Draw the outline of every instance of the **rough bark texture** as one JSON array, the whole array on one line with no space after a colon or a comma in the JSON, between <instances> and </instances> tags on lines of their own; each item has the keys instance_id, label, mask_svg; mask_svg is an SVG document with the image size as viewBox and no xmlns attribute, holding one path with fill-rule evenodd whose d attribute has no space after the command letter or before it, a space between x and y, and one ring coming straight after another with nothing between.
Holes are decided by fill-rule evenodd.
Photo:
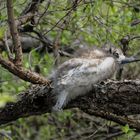
<instances>
[{"instance_id":1,"label":"rough bark texture","mask_svg":"<svg viewBox=\"0 0 140 140\"><path fill-rule=\"evenodd\" d=\"M19 66L19 68L22 64L22 48L21 43L19 39L18 31L17 30L17 26L15 22L14 16L13 1L14 0L7 0L7 7L8 21L11 34L14 46L15 55L15 59L14 62L15 60L15 65Z\"/></svg>"},{"instance_id":2,"label":"rough bark texture","mask_svg":"<svg viewBox=\"0 0 140 140\"><path fill-rule=\"evenodd\" d=\"M93 86L93 90L88 93L87 94L72 101L68 103L68 105L64 108L67 109L77 107L84 111L85 112L91 115L99 116L106 119L111 120L123 125L128 124L131 126L129 127L136 128L138 132L139 130L140 132L140 123L131 119L126 117L128 115L140 114L140 81L139 80L135 81L124 81L120 82L116 81L107 81L109 82L98 84L100 85ZM20 94L19 93L18 100L16 103L8 103L4 108L0 110L0 124L4 124L15 120L22 117L27 117L27 116L43 114L43 113L50 112L52 107L55 103L54 99L51 93L53 89L45 85L34 85L26 91Z\"/></svg>"},{"instance_id":3,"label":"rough bark texture","mask_svg":"<svg viewBox=\"0 0 140 140\"><path fill-rule=\"evenodd\" d=\"M11 62L7 60L4 60L1 56L0 54L0 65L6 69L10 72L22 79L26 81L30 82L34 84L44 84L49 85L49 81L45 78L36 73L29 70L26 70L21 67L16 66Z\"/></svg>"}]
</instances>

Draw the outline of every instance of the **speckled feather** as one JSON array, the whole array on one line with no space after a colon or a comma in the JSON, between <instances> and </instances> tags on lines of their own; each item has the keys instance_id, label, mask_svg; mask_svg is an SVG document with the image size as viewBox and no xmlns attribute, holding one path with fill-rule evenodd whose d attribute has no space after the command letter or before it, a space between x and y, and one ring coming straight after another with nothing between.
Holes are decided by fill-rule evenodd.
<instances>
[{"instance_id":1,"label":"speckled feather","mask_svg":"<svg viewBox=\"0 0 140 140\"><path fill-rule=\"evenodd\" d=\"M117 68L117 63L116 58L103 51L96 49L93 50L81 52L81 56L78 58L73 58L65 62L61 65L58 68L51 76L52 79L53 77L53 85L54 89L53 93L55 94L56 100L56 104L53 108L53 111L57 111L62 109L66 104L69 101L75 98L80 95L82 95L89 92L92 88L92 85L95 84L112 77L115 72ZM121 56L124 57L124 55Z\"/></svg>"}]
</instances>

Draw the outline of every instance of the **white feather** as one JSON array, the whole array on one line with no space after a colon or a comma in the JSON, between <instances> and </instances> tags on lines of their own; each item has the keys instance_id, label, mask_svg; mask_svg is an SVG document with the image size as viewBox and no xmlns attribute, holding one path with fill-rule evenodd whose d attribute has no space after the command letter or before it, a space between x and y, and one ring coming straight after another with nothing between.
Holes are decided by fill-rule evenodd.
<instances>
[{"instance_id":1,"label":"white feather","mask_svg":"<svg viewBox=\"0 0 140 140\"><path fill-rule=\"evenodd\" d=\"M53 108L54 111L59 110L69 101L75 98L80 95L82 95L88 92L92 89L92 85L102 81L103 80L110 78L114 73L116 69L116 62L114 58L112 57L107 57L102 59L98 59L78 58L74 58L68 61L67 61L59 67L57 71L54 74L55 81L53 87L54 85L54 93L56 96L56 100L57 100L56 104ZM67 67L68 65L68 69Z\"/></svg>"}]
</instances>

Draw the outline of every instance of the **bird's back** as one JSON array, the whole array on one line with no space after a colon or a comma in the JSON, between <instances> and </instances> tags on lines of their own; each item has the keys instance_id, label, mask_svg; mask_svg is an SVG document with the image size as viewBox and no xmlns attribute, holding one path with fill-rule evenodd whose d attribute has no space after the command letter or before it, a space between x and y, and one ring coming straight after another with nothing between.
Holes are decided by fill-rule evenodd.
<instances>
[{"instance_id":1,"label":"bird's back","mask_svg":"<svg viewBox=\"0 0 140 140\"><path fill-rule=\"evenodd\" d=\"M54 92L56 95L64 91L69 93L68 98L69 98L68 100L72 99L79 95L86 93L92 89L92 85L96 84L111 77L113 75L116 68L115 67L115 62L114 58L110 57L106 57L108 58L100 59L96 59L78 58L74 58L68 61L61 65L55 73L55 81L53 85L54 87Z\"/></svg>"},{"instance_id":2,"label":"bird's back","mask_svg":"<svg viewBox=\"0 0 140 140\"><path fill-rule=\"evenodd\" d=\"M61 108L62 104L62 102L64 102L63 105L67 103L70 100L75 98L80 95L82 95L90 91L91 90L93 85L98 83L109 78L113 75L116 70L116 62L115 58L110 56L106 53L104 51L96 50L92 49L94 50L84 50L84 51L80 53L79 57L76 57L69 60L60 65L56 71L52 75L53 81L54 93L56 96L57 102L55 106L55 108Z\"/></svg>"}]
</instances>

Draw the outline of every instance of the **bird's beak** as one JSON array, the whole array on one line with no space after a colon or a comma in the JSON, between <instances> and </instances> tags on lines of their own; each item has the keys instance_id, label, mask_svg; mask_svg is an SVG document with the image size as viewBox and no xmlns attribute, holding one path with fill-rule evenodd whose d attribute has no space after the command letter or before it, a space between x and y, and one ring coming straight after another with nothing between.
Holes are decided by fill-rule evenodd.
<instances>
[{"instance_id":1,"label":"bird's beak","mask_svg":"<svg viewBox=\"0 0 140 140\"><path fill-rule=\"evenodd\" d=\"M121 64L125 64L135 62L140 61L140 58L139 58L132 56L130 57L125 57L125 58L121 60Z\"/></svg>"}]
</instances>

